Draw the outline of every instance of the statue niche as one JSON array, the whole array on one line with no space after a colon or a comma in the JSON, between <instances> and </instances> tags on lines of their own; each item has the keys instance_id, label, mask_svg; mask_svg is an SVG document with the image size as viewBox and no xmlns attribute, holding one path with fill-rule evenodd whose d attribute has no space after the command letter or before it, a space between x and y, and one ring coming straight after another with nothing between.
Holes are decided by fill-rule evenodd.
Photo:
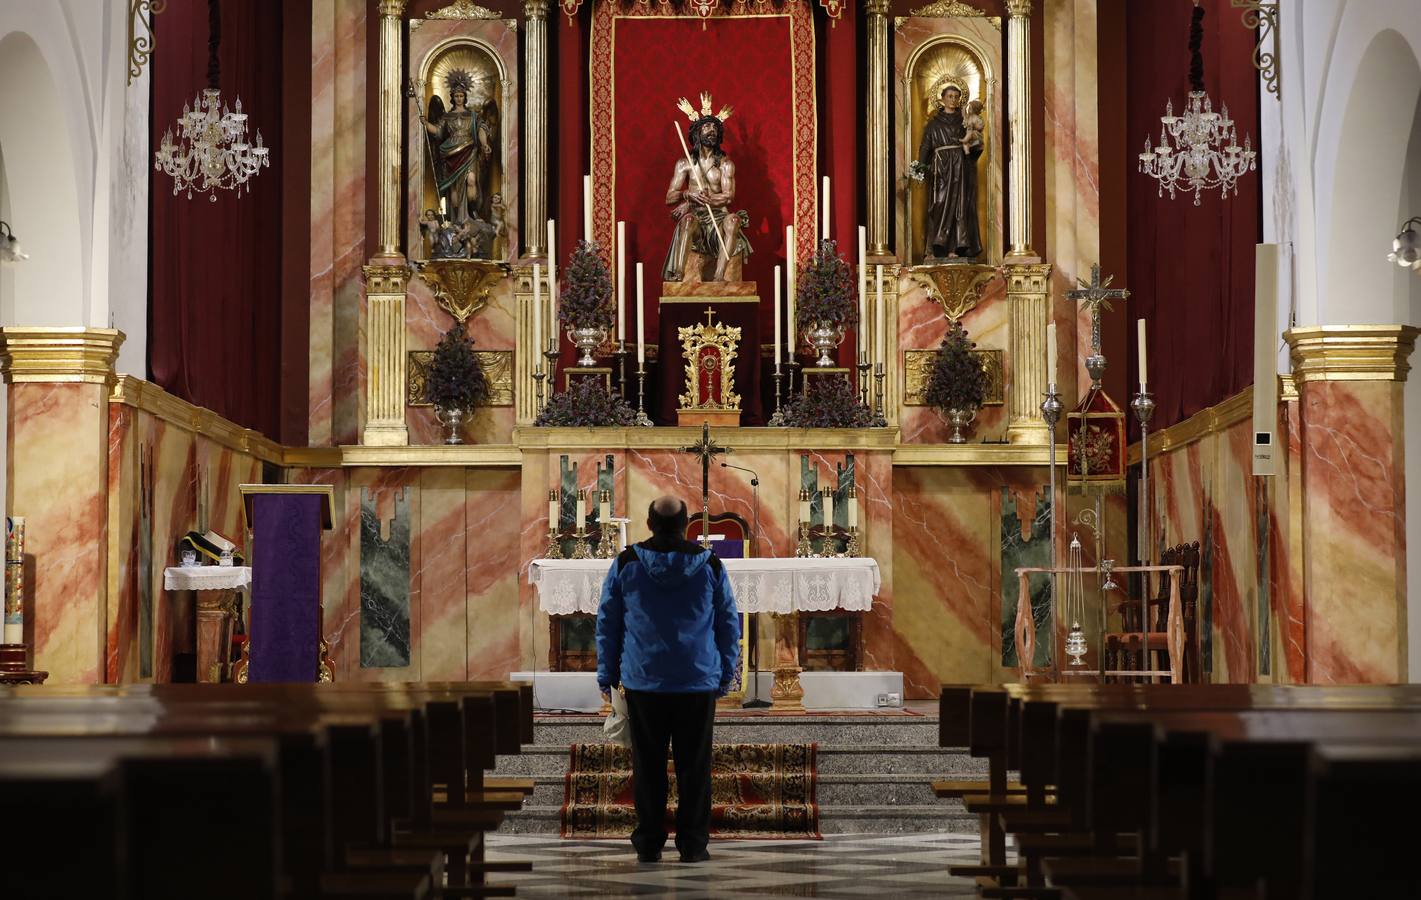
<instances>
[{"instance_id":1,"label":"statue niche","mask_svg":"<svg viewBox=\"0 0 1421 900\"><path fill-rule=\"evenodd\" d=\"M494 61L481 48L471 44L456 44L432 59L427 78L415 99L428 105L418 115L427 161L423 210L418 221L427 259L496 259L507 239L506 210L500 189L503 175L501 128L502 118L498 100L500 81Z\"/></svg>"}]
</instances>

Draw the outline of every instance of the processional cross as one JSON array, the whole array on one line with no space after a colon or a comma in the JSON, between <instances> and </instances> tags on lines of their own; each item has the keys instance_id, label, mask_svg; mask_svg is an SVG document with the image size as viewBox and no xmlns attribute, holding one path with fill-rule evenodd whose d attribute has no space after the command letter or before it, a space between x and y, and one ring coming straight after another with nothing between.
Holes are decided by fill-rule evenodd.
<instances>
[{"instance_id":1,"label":"processional cross","mask_svg":"<svg viewBox=\"0 0 1421 900\"><path fill-rule=\"evenodd\" d=\"M700 441L689 446L679 448L679 452L694 454L700 457L702 472L702 543L706 548L710 545L708 494L708 479L710 464L716 455L733 452L729 448L718 445L711 439L708 423L703 423L703 432Z\"/></svg>"},{"instance_id":2,"label":"processional cross","mask_svg":"<svg viewBox=\"0 0 1421 900\"><path fill-rule=\"evenodd\" d=\"M1067 292L1068 299L1082 303L1092 314L1091 354L1086 360L1086 367L1093 380L1093 388L1099 388L1107 361L1101 352L1102 335L1101 330L1101 306L1110 311L1109 300L1126 300L1130 292L1125 289L1109 289L1114 276L1107 276L1102 282L1099 264L1092 264L1090 283L1078 278L1078 288Z\"/></svg>"}]
</instances>

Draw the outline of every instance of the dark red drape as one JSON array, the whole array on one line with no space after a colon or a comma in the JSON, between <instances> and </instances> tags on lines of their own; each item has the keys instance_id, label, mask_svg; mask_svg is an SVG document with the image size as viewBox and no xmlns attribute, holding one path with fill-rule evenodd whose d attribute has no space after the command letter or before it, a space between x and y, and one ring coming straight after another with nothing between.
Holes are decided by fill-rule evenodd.
<instances>
[{"instance_id":1,"label":"dark red drape","mask_svg":"<svg viewBox=\"0 0 1421 900\"><path fill-rule=\"evenodd\" d=\"M224 102L231 105L239 95L247 115L250 141L259 129L272 161L250 181L251 194L220 191L215 202L202 195L173 195L173 180L159 171L152 174L150 228L150 312L148 362L150 379L174 395L274 438L280 434L282 318L283 3L279 0L230 0L221 4L220 85ZM209 13L207 0L171 0L163 15L155 17L157 50L152 58L151 135L155 150L164 133L207 84Z\"/></svg>"},{"instance_id":2,"label":"dark red drape","mask_svg":"<svg viewBox=\"0 0 1421 900\"><path fill-rule=\"evenodd\" d=\"M1156 144L1167 98L1181 113L1189 88L1189 34L1192 5L1184 2L1124 3L1127 19L1127 241L1129 329L1128 367L1132 394L1138 379L1134 319L1147 318L1150 387L1158 404L1152 428L1167 427L1242 390L1252 382L1254 252L1261 233L1260 174L1256 170L1240 179L1238 195L1221 198L1219 191L1205 192L1196 208L1191 194L1158 197L1158 182L1136 170L1146 136ZM1216 108L1226 103L1242 140L1250 134L1257 150L1260 135L1257 73L1252 64L1254 33L1243 28L1226 0L1203 0L1203 55L1205 87Z\"/></svg>"}]
</instances>

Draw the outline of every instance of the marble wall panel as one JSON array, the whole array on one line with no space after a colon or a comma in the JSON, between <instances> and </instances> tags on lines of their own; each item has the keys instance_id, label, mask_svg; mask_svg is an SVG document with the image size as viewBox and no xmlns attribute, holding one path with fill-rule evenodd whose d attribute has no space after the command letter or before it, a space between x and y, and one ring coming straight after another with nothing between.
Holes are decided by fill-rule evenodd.
<instances>
[{"instance_id":1,"label":"marble wall panel","mask_svg":"<svg viewBox=\"0 0 1421 900\"><path fill-rule=\"evenodd\" d=\"M140 569L140 513L142 497L139 488L136 443L132 437L135 409L119 404L110 404L107 481L108 532L106 661L103 680L109 683L131 682L138 677L139 665L140 598L138 573Z\"/></svg>"},{"instance_id":2,"label":"marble wall panel","mask_svg":"<svg viewBox=\"0 0 1421 900\"><path fill-rule=\"evenodd\" d=\"M422 633L419 638L422 677L428 681L458 681L467 678L467 608L464 588L467 554L465 471L461 468L432 468L419 471L420 516L416 526L419 532L420 566L411 572L412 600L417 597L421 610Z\"/></svg>"},{"instance_id":3,"label":"marble wall panel","mask_svg":"<svg viewBox=\"0 0 1421 900\"><path fill-rule=\"evenodd\" d=\"M935 350L940 346L950 327L942 307L928 290L926 277L906 271L899 280L898 328L900 353L909 350ZM961 320L978 349L1003 349L1004 378L1010 378L1011 366L1009 312L1003 279L995 279L984 289L981 303ZM901 439L904 443L945 443L952 430L932 407L903 405L899 412ZM1000 404L982 407L969 433L969 442L1004 440L1007 421L1006 405ZM900 354L899 379L904 377ZM900 397L906 392L900 383Z\"/></svg>"},{"instance_id":4,"label":"marble wall panel","mask_svg":"<svg viewBox=\"0 0 1421 900\"><path fill-rule=\"evenodd\" d=\"M522 546L520 473L516 470L468 469L465 474L466 559L464 602L446 604L452 614L457 604L466 619L467 677L471 679L501 679L520 667L521 654L519 644L521 629L527 626L531 638L533 606L523 606L520 596L521 568L513 566ZM542 644L542 662L546 664L546 644ZM545 626L541 632L543 643L547 640L548 631ZM542 508L546 519L546 501Z\"/></svg>"},{"instance_id":5,"label":"marble wall panel","mask_svg":"<svg viewBox=\"0 0 1421 900\"><path fill-rule=\"evenodd\" d=\"M323 634L328 643L337 681L358 680L359 664L359 563L356 555L359 522L358 507L359 488L352 483L352 470L309 468L295 468L287 471L287 482L295 484L326 484L334 487L333 501L335 518L332 529L323 532L321 545L322 615Z\"/></svg>"},{"instance_id":6,"label":"marble wall panel","mask_svg":"<svg viewBox=\"0 0 1421 900\"><path fill-rule=\"evenodd\" d=\"M387 519L378 508L377 496L363 487L360 494L361 668L401 668L410 666L412 655L411 606L412 600L411 571L412 543L410 486L404 486L393 491L391 514Z\"/></svg>"},{"instance_id":7,"label":"marble wall panel","mask_svg":"<svg viewBox=\"0 0 1421 900\"><path fill-rule=\"evenodd\" d=\"M335 0L312 0L311 157L309 363L308 397L309 439L312 446L330 446L332 436L332 362L334 330L333 307L333 268L335 187L335 65L338 48L335 38Z\"/></svg>"},{"instance_id":8,"label":"marble wall panel","mask_svg":"<svg viewBox=\"0 0 1421 900\"><path fill-rule=\"evenodd\" d=\"M36 668L50 672L50 683L91 683L103 679L106 668L107 509L108 410L104 388L99 385L20 383L9 386L8 514L26 517L26 557L33 557L33 573L26 588L24 636L33 645Z\"/></svg>"}]
</instances>

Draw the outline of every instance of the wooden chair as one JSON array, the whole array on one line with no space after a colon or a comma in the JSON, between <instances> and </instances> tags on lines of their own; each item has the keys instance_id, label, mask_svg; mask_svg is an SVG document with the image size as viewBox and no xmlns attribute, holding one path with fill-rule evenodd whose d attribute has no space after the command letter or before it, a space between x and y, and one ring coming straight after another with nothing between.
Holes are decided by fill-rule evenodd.
<instances>
[{"instance_id":1,"label":"wooden chair","mask_svg":"<svg viewBox=\"0 0 1421 900\"><path fill-rule=\"evenodd\" d=\"M1164 670L1169 648L1168 637L1169 600L1171 592L1171 573L1161 573L1155 595L1148 599L1145 611L1137 599L1127 598L1116 603L1112 610L1120 617L1121 631L1106 633L1104 645L1106 671L1123 672L1130 670ZM1180 661L1183 683L1200 683L1195 611L1198 589L1199 543L1169 547L1161 554L1161 565L1182 567L1179 592L1184 630L1184 652ZM1142 611L1149 614L1148 631L1141 622ZM1115 680L1126 675L1107 676L1107 680ZM1148 665L1152 655L1154 666Z\"/></svg>"}]
</instances>

